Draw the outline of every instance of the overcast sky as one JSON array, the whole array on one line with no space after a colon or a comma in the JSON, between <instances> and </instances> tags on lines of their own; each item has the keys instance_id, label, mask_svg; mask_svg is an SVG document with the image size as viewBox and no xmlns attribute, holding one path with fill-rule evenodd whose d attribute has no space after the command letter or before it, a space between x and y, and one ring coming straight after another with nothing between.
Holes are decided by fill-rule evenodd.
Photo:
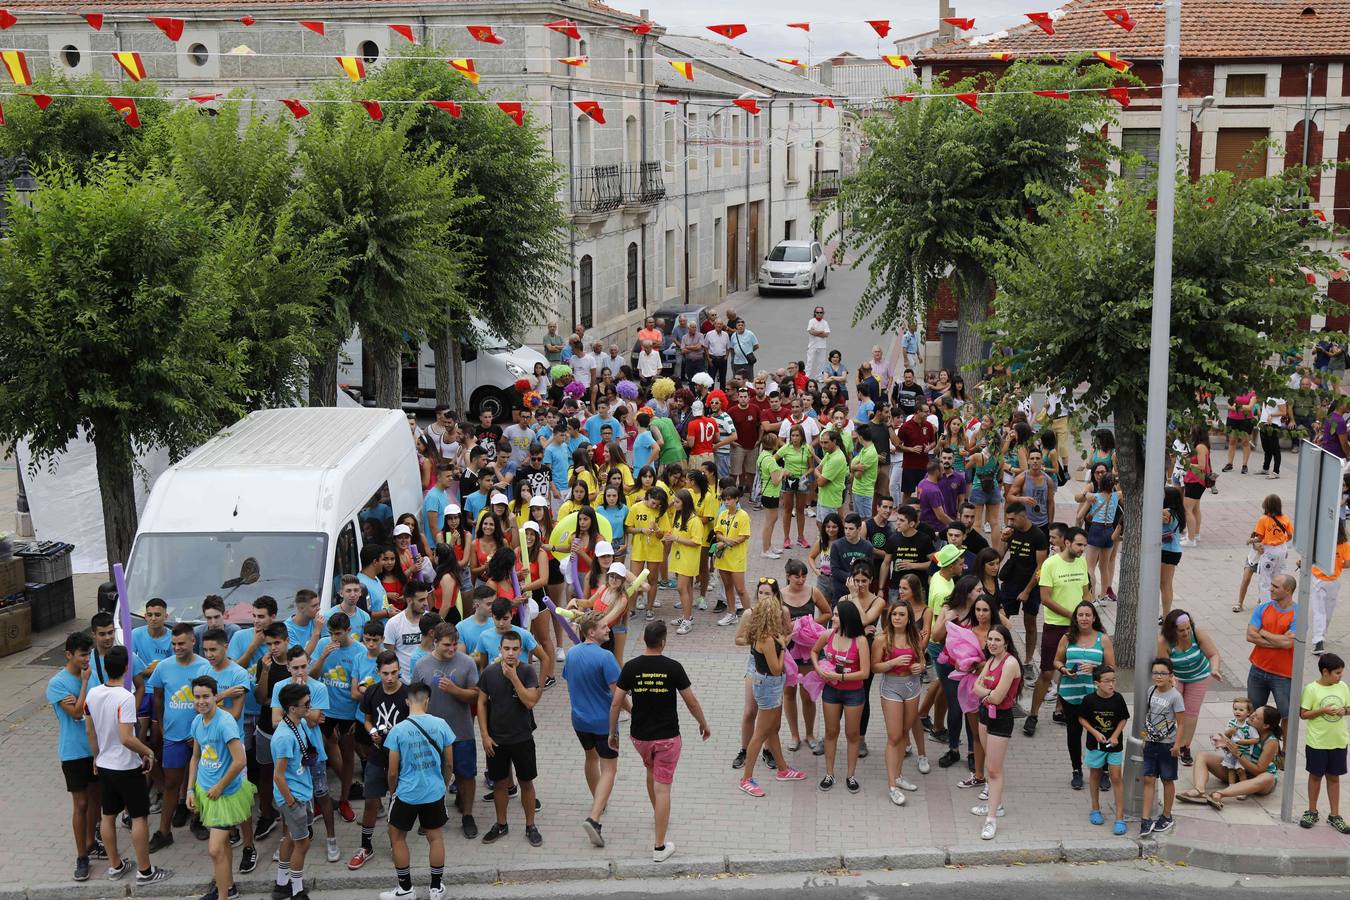
<instances>
[{"instance_id":1,"label":"overcast sky","mask_svg":"<svg viewBox=\"0 0 1350 900\"><path fill-rule=\"evenodd\" d=\"M706 25L738 22L746 24L749 32L731 42L737 48L762 58L789 57L806 61L808 36L812 63L846 50L865 57L894 52L891 39L934 29L939 19L937 0L911 0L903 5L872 0L835 0L827 4L803 2L799 0L741 0L733 5L720 0L606 0L612 5L635 14L646 7L653 21L673 32L723 39L706 30ZM1026 0L1025 9L1007 0L953 0L956 16L976 18L975 33L985 33L1026 21L1024 12L1053 9L1060 4L1046 0ZM875 32L864 21L870 19L890 19L890 39L879 43ZM790 21L812 21L810 35L783 24Z\"/></svg>"}]
</instances>

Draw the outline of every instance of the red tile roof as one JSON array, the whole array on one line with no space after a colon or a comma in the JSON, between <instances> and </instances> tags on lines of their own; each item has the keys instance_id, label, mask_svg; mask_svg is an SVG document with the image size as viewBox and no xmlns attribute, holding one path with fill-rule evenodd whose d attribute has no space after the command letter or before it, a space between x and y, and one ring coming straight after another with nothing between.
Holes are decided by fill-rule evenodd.
<instances>
[{"instance_id":1,"label":"red tile roof","mask_svg":"<svg viewBox=\"0 0 1350 900\"><path fill-rule=\"evenodd\" d=\"M1343 0L1184 0L1182 7L1182 56L1188 58L1269 58L1290 59L1337 57L1350 60L1350 4ZM1009 29L996 39L978 35L938 44L919 53L918 62L989 60L991 53L1004 52L1020 55L1063 55L1078 51L1111 50L1132 58L1161 58L1165 10L1154 0L1133 5L1126 0L1075 0L1062 6L1063 15L1054 22L1055 35L1048 35L1032 21ZM1137 23L1131 32L1114 23L1102 10L1126 6Z\"/></svg>"},{"instance_id":2,"label":"red tile roof","mask_svg":"<svg viewBox=\"0 0 1350 900\"><path fill-rule=\"evenodd\" d=\"M447 14L460 13L461 0L5 0L3 7L12 10L68 11L73 14L90 12L169 11L184 13L198 11L214 13L235 8L254 11L304 8L317 18L336 11L356 11L377 14L381 7L417 7L422 15L435 13L425 7L443 6ZM639 17L597 0L585 0L589 10L639 22ZM481 11L485 0L468 0L476 9ZM514 0L505 0L502 5L516 5Z\"/></svg>"}]
</instances>

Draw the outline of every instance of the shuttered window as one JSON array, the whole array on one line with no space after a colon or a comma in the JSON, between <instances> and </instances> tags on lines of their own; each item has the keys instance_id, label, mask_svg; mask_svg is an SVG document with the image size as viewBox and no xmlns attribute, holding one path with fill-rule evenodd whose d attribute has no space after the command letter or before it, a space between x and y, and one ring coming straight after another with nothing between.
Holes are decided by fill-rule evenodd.
<instances>
[{"instance_id":1,"label":"shuttered window","mask_svg":"<svg viewBox=\"0 0 1350 900\"><path fill-rule=\"evenodd\" d=\"M1122 176L1133 181L1151 181L1156 177L1160 142L1160 129L1152 128L1125 128L1122 133L1121 148L1126 157L1139 157L1139 160L1126 160L1122 169Z\"/></svg>"},{"instance_id":2,"label":"shuttered window","mask_svg":"<svg viewBox=\"0 0 1350 900\"><path fill-rule=\"evenodd\" d=\"M1268 130L1259 128L1231 128L1218 130L1214 170L1232 172L1242 179L1257 177L1263 177L1266 173L1266 159L1263 151L1257 151L1253 156L1253 149L1257 143L1268 138Z\"/></svg>"}]
</instances>

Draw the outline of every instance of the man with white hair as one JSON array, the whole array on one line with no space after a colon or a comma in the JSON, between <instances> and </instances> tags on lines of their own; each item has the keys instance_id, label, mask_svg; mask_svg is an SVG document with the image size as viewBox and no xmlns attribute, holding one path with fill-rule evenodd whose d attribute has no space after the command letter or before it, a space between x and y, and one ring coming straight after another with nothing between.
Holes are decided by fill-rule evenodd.
<instances>
[{"instance_id":1,"label":"man with white hair","mask_svg":"<svg viewBox=\"0 0 1350 900\"><path fill-rule=\"evenodd\" d=\"M889 396L890 389L894 381L894 371L889 361L885 359L882 348L878 345L872 347L871 354L872 373L877 382L883 397Z\"/></svg>"},{"instance_id":2,"label":"man with white hair","mask_svg":"<svg viewBox=\"0 0 1350 900\"><path fill-rule=\"evenodd\" d=\"M639 376L645 382L649 382L660 374L662 363L661 355L650 341L642 341L642 351L638 354L637 367Z\"/></svg>"},{"instance_id":3,"label":"man with white hair","mask_svg":"<svg viewBox=\"0 0 1350 900\"><path fill-rule=\"evenodd\" d=\"M608 367L616 383L620 378L620 370L624 363L623 357L621 355L621 349L617 343L611 343L608 349L608 353L600 360L600 364L598 368L602 370Z\"/></svg>"}]
</instances>

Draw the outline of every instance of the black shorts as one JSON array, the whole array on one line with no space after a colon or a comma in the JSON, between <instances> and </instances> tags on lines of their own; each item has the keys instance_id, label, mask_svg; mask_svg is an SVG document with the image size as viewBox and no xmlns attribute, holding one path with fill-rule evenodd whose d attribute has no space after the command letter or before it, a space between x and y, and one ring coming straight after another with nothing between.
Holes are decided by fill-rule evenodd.
<instances>
[{"instance_id":1,"label":"black shorts","mask_svg":"<svg viewBox=\"0 0 1350 900\"><path fill-rule=\"evenodd\" d=\"M1250 435L1255 429L1256 419L1250 419L1238 420L1228 419L1226 422L1227 430L1231 433L1238 432Z\"/></svg>"},{"instance_id":2,"label":"black shorts","mask_svg":"<svg viewBox=\"0 0 1350 900\"><path fill-rule=\"evenodd\" d=\"M565 584L565 580L558 560L550 555L549 560L549 571L547 583L549 586L556 585Z\"/></svg>"},{"instance_id":3,"label":"black shorts","mask_svg":"<svg viewBox=\"0 0 1350 900\"><path fill-rule=\"evenodd\" d=\"M1008 596L999 595L999 602L1005 616L1012 617L1023 611L1026 615L1034 616L1038 614L1041 606L1041 602L1038 591L1033 590L1026 600L1020 600L1016 592Z\"/></svg>"},{"instance_id":4,"label":"black shorts","mask_svg":"<svg viewBox=\"0 0 1350 900\"><path fill-rule=\"evenodd\" d=\"M764 509L779 509L781 497L779 496L770 497L766 496L761 496L761 503Z\"/></svg>"},{"instance_id":5,"label":"black shorts","mask_svg":"<svg viewBox=\"0 0 1350 900\"><path fill-rule=\"evenodd\" d=\"M448 821L444 798L425 804L410 804L396 797L389 808L388 819L389 826L405 833L411 832L418 825L429 831L442 828Z\"/></svg>"},{"instance_id":6,"label":"black shorts","mask_svg":"<svg viewBox=\"0 0 1350 900\"><path fill-rule=\"evenodd\" d=\"M901 489L903 493L908 494L912 493L916 490L918 485L926 476L926 469L902 469Z\"/></svg>"},{"instance_id":7,"label":"black shorts","mask_svg":"<svg viewBox=\"0 0 1350 900\"><path fill-rule=\"evenodd\" d=\"M533 781L537 776L536 747L533 739L513 744L497 744L494 753L486 757L486 769L488 777L495 781L500 781L511 775L513 771L517 781Z\"/></svg>"},{"instance_id":8,"label":"black shorts","mask_svg":"<svg viewBox=\"0 0 1350 900\"><path fill-rule=\"evenodd\" d=\"M326 717L320 726L321 732L325 739L337 737L346 737L354 732L356 724L355 720L330 718Z\"/></svg>"},{"instance_id":9,"label":"black shorts","mask_svg":"<svg viewBox=\"0 0 1350 900\"><path fill-rule=\"evenodd\" d=\"M1347 774L1347 748L1324 749L1305 747L1305 767L1308 775L1313 777L1340 776Z\"/></svg>"},{"instance_id":10,"label":"black shorts","mask_svg":"<svg viewBox=\"0 0 1350 900\"><path fill-rule=\"evenodd\" d=\"M1183 486L1183 494L1185 498L1196 500L1200 499L1204 496L1205 490L1204 484L1200 482L1186 482Z\"/></svg>"},{"instance_id":11,"label":"black shorts","mask_svg":"<svg viewBox=\"0 0 1350 900\"><path fill-rule=\"evenodd\" d=\"M148 817L150 804L148 786L144 774L140 768L129 770L102 770L99 774L100 778L102 811L104 815L115 816L125 810L131 819Z\"/></svg>"},{"instance_id":12,"label":"black shorts","mask_svg":"<svg viewBox=\"0 0 1350 900\"><path fill-rule=\"evenodd\" d=\"M1161 563L1165 565L1177 566L1181 560L1183 554L1179 551L1161 550Z\"/></svg>"},{"instance_id":13,"label":"black shorts","mask_svg":"<svg viewBox=\"0 0 1350 900\"><path fill-rule=\"evenodd\" d=\"M577 738L585 751L595 750L598 756L603 759L618 759L618 750L610 747L607 735L576 731Z\"/></svg>"},{"instance_id":14,"label":"black shorts","mask_svg":"<svg viewBox=\"0 0 1350 900\"><path fill-rule=\"evenodd\" d=\"M69 793L84 793L90 786L98 783L98 778L94 771L92 757L84 757L79 759L63 761L61 765L66 784L66 788Z\"/></svg>"},{"instance_id":15,"label":"black shorts","mask_svg":"<svg viewBox=\"0 0 1350 900\"><path fill-rule=\"evenodd\" d=\"M1013 713L1011 708L997 710L995 716L991 719L988 712L988 705L983 703L979 705L978 718L979 723L987 728L989 735L1005 738L1011 738L1013 729Z\"/></svg>"}]
</instances>

